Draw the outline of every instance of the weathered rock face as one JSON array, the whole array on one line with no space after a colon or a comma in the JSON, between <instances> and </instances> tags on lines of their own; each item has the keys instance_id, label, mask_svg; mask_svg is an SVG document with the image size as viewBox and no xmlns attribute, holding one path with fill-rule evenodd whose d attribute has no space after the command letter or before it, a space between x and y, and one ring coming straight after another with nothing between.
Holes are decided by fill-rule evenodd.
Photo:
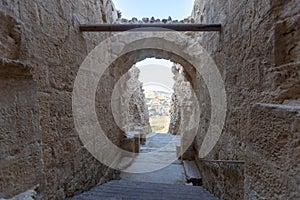
<instances>
[{"instance_id":1,"label":"weathered rock face","mask_svg":"<svg viewBox=\"0 0 300 200\"><path fill-rule=\"evenodd\" d=\"M113 138L112 142L122 149L127 151L127 153L118 154L114 156L118 158L123 169L122 161L123 157L129 158L127 157L133 158L133 155L128 152L132 152L139 153L140 138L142 135L151 132L151 128L149 122L149 116L148 109L145 103L145 96L143 92L142 84L139 80L139 75L140 71L137 67L133 66L127 71L124 70L122 64L115 65L112 65L104 74L103 78L101 78L99 83L96 101L98 106L97 112L99 121L103 130L104 130L107 135L110 135L109 139ZM107 78L109 74L113 74L113 79L111 79L109 84L107 84ZM118 132L119 137L115 137Z\"/></svg>"},{"instance_id":2,"label":"weathered rock face","mask_svg":"<svg viewBox=\"0 0 300 200\"><path fill-rule=\"evenodd\" d=\"M245 178L245 199L300 199L299 183L300 163L299 139L300 134L300 106L295 106L276 104L257 104L253 106L249 120L248 129L246 140L246 151Z\"/></svg>"},{"instance_id":3,"label":"weathered rock face","mask_svg":"<svg viewBox=\"0 0 300 200\"><path fill-rule=\"evenodd\" d=\"M181 116L180 109L180 102L179 98L184 98L179 96L180 95L188 88L184 88L185 85L184 82L187 82L185 75L184 77L184 72L183 67L178 64L177 63L174 67L173 65L172 72L174 73L174 77L175 83L173 87L174 92L172 95L172 104L170 112L171 118L169 129L169 133L176 135L178 134L180 123Z\"/></svg>"},{"instance_id":4,"label":"weathered rock face","mask_svg":"<svg viewBox=\"0 0 300 200\"><path fill-rule=\"evenodd\" d=\"M25 191L24 188L28 190L39 185L41 191L43 190L45 181L44 179L42 158L41 137L39 127L38 103L36 82L34 81L31 73L32 67L26 63L13 61L8 59L0 59L0 89L1 93L0 104L0 157L1 161L0 168L0 197L7 197L12 194L17 194L21 191Z\"/></svg>"},{"instance_id":5,"label":"weathered rock face","mask_svg":"<svg viewBox=\"0 0 300 200\"><path fill-rule=\"evenodd\" d=\"M180 115L179 109L178 100L175 94L173 92L172 97L172 99L170 113L171 118L170 119L169 131L168 132L174 135L176 135L177 134L179 129Z\"/></svg>"},{"instance_id":6,"label":"weathered rock face","mask_svg":"<svg viewBox=\"0 0 300 200\"><path fill-rule=\"evenodd\" d=\"M293 179L294 174L298 175L299 167L294 152L297 146L298 119L294 111L288 114L284 110L282 115L274 111L268 111L275 123L265 123L270 126L264 131L282 139L271 140L279 149L265 149L253 133L257 130L248 127L249 114L253 104L258 102L277 103L300 99L299 88L299 40L299 5L297 0L281 1L245 1L204 1L196 0L193 15L197 22L210 23L222 22L223 30L219 33L187 34L192 37L175 36L172 32L167 40L163 35L145 33L114 43L121 50L130 49L131 51L117 59L101 78L97 92L96 104L99 120L108 136L118 146L126 134L116 126L110 107L112 90L119 78L129 70L134 63L149 57L165 58L181 64L187 73L186 79L190 81L199 98L201 110L200 125L195 147L199 149L210 120L210 100L207 88L187 59L181 57L180 53L193 54L189 58L198 58L200 53L192 48L200 42L213 57L226 83L228 107L228 114L222 136L218 144L206 159L198 161L202 171L204 185L210 190L223 199L241 199L245 193L245 198L260 197L298 197L293 194L299 192L299 188L291 185L282 190L273 188L280 188L280 183ZM1 175L1 196L7 198L31 189L39 184L38 196L43 199L61 199L88 189L98 183L113 177L115 171L101 164L89 154L80 141L74 126L72 112L72 93L74 80L79 67L90 50L110 35L99 33L80 33L78 29L79 23L112 23L116 13L110 0L90 1L19 1L0 0L0 49L1 57L0 70L1 90L0 109ZM196 130L191 121L196 114L193 103L186 98L179 105L185 105L190 113L189 118L180 116L180 124L185 127L191 127L185 134L189 134ZM288 141L276 123L287 124L285 115L296 121L284 129L293 136ZM288 170L282 165L286 153L281 149L285 147L289 149ZM258 157L267 159L273 166L255 160L250 152L257 153ZM264 116L264 108L254 107L252 112L260 117ZM244 162L226 162L229 160L246 160L246 184L244 188ZM276 180L274 184L268 186L260 177L271 178L270 181ZM249 121L254 125L263 125L252 116ZM140 119L134 112L130 120ZM142 102L133 100L131 106ZM284 167L279 170L273 167L278 165ZM136 46L149 47L136 50ZM275 177L276 172L284 175ZM155 43L158 49L150 46ZM251 133L248 139L248 129ZM176 99L180 101L179 94ZM284 173L289 173L287 178Z\"/></svg>"},{"instance_id":7,"label":"weathered rock face","mask_svg":"<svg viewBox=\"0 0 300 200\"><path fill-rule=\"evenodd\" d=\"M239 160L244 161L250 152L245 151L248 126L247 123L252 105L258 102L271 103L282 103L287 100L300 98L300 94L299 35L295 33L300 29L299 21L300 7L296 0L284 1L216 1L210 0L204 1L196 0L192 16L199 23L221 23L223 27L221 33L205 33L200 36L202 45L207 49L214 59L223 77L227 93L228 112L221 139L205 161L200 161L203 171L203 180L205 187L223 199L243 199L243 193L251 193L251 191L243 191L243 170L240 162L231 164L231 160ZM207 127L210 120L209 99L200 93L200 105L207 105L201 107L201 115L200 128L195 147L199 150ZM251 173L261 168L261 176L267 176L269 170L258 163ZM212 177L214 170L214 160L225 160L218 166L220 174ZM237 190L231 190L231 184L236 186ZM274 132L278 131L276 127L270 127ZM241 177L238 179L230 179L230 177ZM227 167L226 163L230 164L231 168ZM264 192L271 194L271 190ZM267 160L271 155L266 155ZM253 183L249 183L253 189ZM256 180L248 178L249 181ZM252 157L254 163L256 159ZM244 189L249 190L249 186ZM264 194L266 198L269 196Z\"/></svg>"},{"instance_id":8,"label":"weathered rock face","mask_svg":"<svg viewBox=\"0 0 300 200\"><path fill-rule=\"evenodd\" d=\"M1 15L3 18L1 22L2 22L0 26L0 41L1 41L0 45L1 49L0 52L3 58L16 59L19 57L21 41L21 27L19 23L18 23L16 19L8 15L5 16Z\"/></svg>"},{"instance_id":9,"label":"weathered rock face","mask_svg":"<svg viewBox=\"0 0 300 200\"><path fill-rule=\"evenodd\" d=\"M125 85L124 86L124 93L126 93L126 95L133 95L130 97L129 104L128 113L122 113L122 117L124 120L123 122L125 133L130 135L130 132L135 132L141 134L146 134L152 131L151 130L151 129L149 121L149 114L147 106L145 103L145 96L143 91L142 84L139 80L139 75L140 71L137 67L133 66L128 72L129 73L125 74L127 77L127 81Z\"/></svg>"},{"instance_id":10,"label":"weathered rock face","mask_svg":"<svg viewBox=\"0 0 300 200\"><path fill-rule=\"evenodd\" d=\"M107 34L84 34L79 32L78 27L79 23L93 23L112 22L116 14L113 5L110 0L88 1L18 1L1 0L0 5L0 53L2 58L12 59L12 61L1 63L1 70L10 73L1 73L1 95L0 99L1 117L5 122L1 123L1 153L1 162L0 173L2 178L0 196L8 198L28 190L39 184L39 196L44 199L61 199L87 189L102 181L113 176L113 171L96 161L83 147L74 128L72 113L72 88L79 66L89 51L97 44L108 36ZM20 61L21 68L23 63L30 63L32 70L18 70L16 76L11 75L16 72L10 63L17 63ZM120 132L115 132L111 140L118 140ZM107 79L113 79L112 75ZM29 78L26 74L30 74Z\"/></svg>"},{"instance_id":11,"label":"weathered rock face","mask_svg":"<svg viewBox=\"0 0 300 200\"><path fill-rule=\"evenodd\" d=\"M197 98L191 83L187 80L186 73L183 67L179 64L175 64L172 69L174 75L175 83L173 87L174 92L173 95L173 106L171 110L171 121L169 129L169 132L173 134L177 134L182 136L181 143L181 150L180 154L182 159L193 160L194 158L193 143L194 137L198 127L199 117L199 106L197 102Z\"/></svg>"}]
</instances>

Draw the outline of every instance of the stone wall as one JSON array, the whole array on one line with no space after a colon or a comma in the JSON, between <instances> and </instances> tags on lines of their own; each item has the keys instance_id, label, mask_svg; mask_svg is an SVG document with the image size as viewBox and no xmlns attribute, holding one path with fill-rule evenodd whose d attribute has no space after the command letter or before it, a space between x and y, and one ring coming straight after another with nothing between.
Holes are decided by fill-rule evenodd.
<instances>
[{"instance_id":1,"label":"stone wall","mask_svg":"<svg viewBox=\"0 0 300 200\"><path fill-rule=\"evenodd\" d=\"M124 134L122 138L120 138L121 141L119 146L125 150L131 152L139 153L140 144L140 139L145 135L151 132L151 129L149 121L149 115L148 108L145 101L145 97L143 89L143 84L139 80L140 71L135 65L126 72L128 73L115 75L118 82L114 90L117 92L113 94L115 95L112 100L116 102L115 116L119 123L117 123L118 127L124 131ZM120 65L114 70L119 71L117 68L121 66Z\"/></svg>"},{"instance_id":2,"label":"stone wall","mask_svg":"<svg viewBox=\"0 0 300 200\"><path fill-rule=\"evenodd\" d=\"M174 75L174 80L175 82L173 88L174 91L172 95L172 103L170 111L170 121L169 130L168 132L174 135L175 135L179 134L179 130L181 115L180 111L179 98L179 91L184 89L181 86L181 84L185 79L183 72L183 68L179 65L176 65L172 67L172 71Z\"/></svg>"},{"instance_id":3,"label":"stone wall","mask_svg":"<svg viewBox=\"0 0 300 200\"><path fill-rule=\"evenodd\" d=\"M173 93L172 95L172 99L170 111L170 121L168 133L175 135L177 134L179 130L180 114L179 109L178 100L177 96Z\"/></svg>"},{"instance_id":4,"label":"stone wall","mask_svg":"<svg viewBox=\"0 0 300 200\"><path fill-rule=\"evenodd\" d=\"M125 86L127 89L127 94L131 94L132 96L130 97L128 113L124 113L123 116L126 121L123 123L126 125L125 130L126 133L130 134L130 132L136 132L140 134L147 134L151 132L151 129L149 121L149 114L147 106L145 102L145 96L143 90L143 85L139 80L139 75L140 71L137 67L133 66L128 72L129 78L126 85Z\"/></svg>"},{"instance_id":5,"label":"stone wall","mask_svg":"<svg viewBox=\"0 0 300 200\"><path fill-rule=\"evenodd\" d=\"M113 7L109 1L76 1L72 2L60 1L25 1L5 1L0 1L1 29L1 44L4 48L2 52L5 57L18 61L27 62L32 66L32 79L37 83L36 87L39 121L39 129L41 141L41 158L43 165L45 187L44 188L45 195L41 198L54 199L61 199L86 190L97 184L105 181L113 177L115 171L110 169L99 162L90 155L80 141L74 126L72 112L72 96L73 84L80 65L88 53L100 42L107 38L111 34L95 33L80 33L77 26L81 23L92 23L113 22ZM134 51L122 56L106 70L99 82L96 95L96 105L99 123L113 143L122 147L121 142L125 135L115 122L111 107L111 96L115 85L122 76L137 62L149 57L167 58L183 64L190 75L194 72L190 63L178 55L158 49L145 49ZM20 189L8 195L12 196L30 189L25 185L20 185ZM185 42L190 40L181 39L176 46L182 46L181 50L189 48ZM120 44L120 49L125 46L130 49L133 45L127 40ZM173 45L173 41L167 40L158 39ZM4 191L11 188L3 188Z\"/></svg>"},{"instance_id":6,"label":"stone wall","mask_svg":"<svg viewBox=\"0 0 300 200\"><path fill-rule=\"evenodd\" d=\"M300 191L299 186L300 182L300 150L299 142L300 124L300 106L295 106L276 104L257 104L253 106L249 120L246 142L246 150L245 181L245 195L244 199L250 200L255 199L300 199Z\"/></svg>"},{"instance_id":7,"label":"stone wall","mask_svg":"<svg viewBox=\"0 0 300 200\"><path fill-rule=\"evenodd\" d=\"M17 194L22 192L26 189L36 188L41 192L40 196L43 196L44 182L44 174L42 163L42 156L41 139L39 127L38 101L37 97L36 82L34 81L31 73L32 67L26 63L18 62L8 59L0 59L0 89L1 93L0 104L0 185L0 197L9 197L13 194Z\"/></svg>"},{"instance_id":8,"label":"stone wall","mask_svg":"<svg viewBox=\"0 0 300 200\"><path fill-rule=\"evenodd\" d=\"M182 136L180 148L180 155L182 160L194 160L193 138L197 130L198 125L199 113L199 108L197 102L196 93L192 92L194 91L191 83L187 79L187 75L184 67L179 64L175 64L172 69L174 74L174 78L175 82L173 88L174 91L173 96L173 100L171 110L171 120L169 128L169 133L176 135L180 135Z\"/></svg>"},{"instance_id":9,"label":"stone wall","mask_svg":"<svg viewBox=\"0 0 300 200\"><path fill-rule=\"evenodd\" d=\"M244 195L242 191L244 190L244 167L245 161L229 161L215 160L215 161L200 159L196 157L195 161L200 171L205 176L202 176L202 184L210 191L217 196L221 197L223 199L243 199Z\"/></svg>"},{"instance_id":10,"label":"stone wall","mask_svg":"<svg viewBox=\"0 0 300 200\"><path fill-rule=\"evenodd\" d=\"M207 166L207 162L223 161L224 165L229 162L234 161L244 161L249 152L245 151L247 131L247 123L250 111L253 105L258 102L273 103L282 103L287 100L294 99L299 99L300 86L299 47L299 34L295 34L299 28L299 5L296 0L282 1L258 1L254 0L246 1L230 1L196 0L192 16L197 23L222 23L222 31L219 33L205 33L201 34L197 33L192 35L200 38L200 42L210 53L218 66L226 85L227 99L228 107L227 116L221 139L210 154L204 159L207 161L199 161L205 166ZM222 174L218 175L215 179L211 179L210 175L215 170L211 167L206 167L202 173L203 178L209 181L204 186L208 188L222 199L231 199L240 197L243 192L243 182L239 180L235 182L225 181L224 177L234 176L234 174L225 170L221 170ZM195 147L199 150L208 126L210 119L210 101L204 89L204 94L200 94L200 105L206 105L201 107L201 111L200 127L196 141ZM229 189L230 184L237 185L238 190L234 191ZM213 189L209 186L214 184L217 188ZM239 174L240 178L243 179L243 174ZM237 165L236 170L241 166Z\"/></svg>"},{"instance_id":11,"label":"stone wall","mask_svg":"<svg viewBox=\"0 0 300 200\"><path fill-rule=\"evenodd\" d=\"M271 90L276 94L276 100L280 103L284 103L285 99L286 100L300 99L300 35L296 33L299 32L300 26L299 22L300 18L300 8L299 4L296 0L282 1L276 0L278 1L271 1L271 7L275 25L274 30L274 53L275 67L267 71L267 79L266 81ZM273 79L273 82L269 81Z\"/></svg>"},{"instance_id":12,"label":"stone wall","mask_svg":"<svg viewBox=\"0 0 300 200\"><path fill-rule=\"evenodd\" d=\"M8 158L13 155L10 166L2 168L0 173L21 177L19 181L11 178L5 182L1 178L1 192L6 191L3 197L10 197L30 189L39 184L39 197L50 199L62 199L90 188L113 177L115 171L108 168L92 157L82 145L73 124L72 107L72 92L74 80L79 67L86 56L97 44L107 38L110 34L96 33L80 33L77 26L81 23L112 23L117 14L110 0L64 1L41 1L1 0L0 5L0 40L1 66L6 72L1 75L1 94L8 94L0 98L1 119L12 119L19 123L13 124L4 122L1 132L5 148L1 147L1 157ZM227 165L227 161L246 160L252 162L246 150L247 122L252 105L258 102L281 103L288 100L299 99L299 33L299 6L297 0L279 1L261 1L255 0L231 1L196 0L193 16L198 23L222 23L223 29L220 33L190 34L191 38L173 41L162 40L164 46L183 49L189 53L193 48L193 42L198 40L212 55L226 83L228 107L228 114L222 137L209 156L199 162L207 167L202 172L206 187L223 199L239 198L244 192L242 184L243 174L238 165L234 168L235 163ZM148 57L166 58L182 65L187 73L186 77L191 83L199 98L201 107L200 126L195 147L199 149L210 119L210 99L206 88L189 62L178 55L162 50L149 48L131 52L119 58L105 73L99 83L96 102L99 121L110 139L119 146L124 133L116 126L110 108L112 91L119 78L129 70L133 64ZM17 143L16 149L10 149L8 131L13 134L28 133L29 138L14 137L13 143ZM223 162L215 179L211 179L209 174L214 173L212 165L216 160ZM7 77L7 69L11 70L11 66L18 67L17 76ZM119 47L138 45L140 41L124 41ZM17 108L10 114L6 112L5 106ZM180 118L183 125L188 127L188 118ZM256 190L249 178L249 190ZM24 66L31 66L32 70L23 70ZM26 162L32 160L36 161L34 166ZM235 176L237 171L238 180L227 178ZM13 165L25 171L15 171ZM152 45L154 38L145 41ZM24 144L29 151L22 152ZM231 185L236 185L237 190L232 190ZM37 173L30 173L32 169L37 169ZM213 191L208 185L216 185ZM253 175L249 170L247 178ZM195 56L199 52L191 52ZM5 87L8 83L12 88ZM157 35L156 41L160 40Z\"/></svg>"},{"instance_id":13,"label":"stone wall","mask_svg":"<svg viewBox=\"0 0 300 200\"><path fill-rule=\"evenodd\" d=\"M94 159L83 147L74 128L72 113L72 90L75 77L81 63L90 50L109 35L101 33L80 33L78 27L79 23L101 23L105 22L112 23L117 14L113 5L110 0L84 1L41 1L1 0L0 5L0 44L1 58L8 58L16 62L29 63L32 67L32 78L12 78L1 81L1 94L7 94L6 96L1 95L1 109L4 109L1 115L2 119L7 120L11 118L11 122L10 127L4 123L3 128L6 132L1 131L4 148L1 144L1 156L12 159L4 165L1 164L1 189L1 197L10 197L27 190L38 184L43 187L39 193L43 198L52 199L61 199L88 189L93 186L112 177L114 172ZM117 141L119 132L110 135L113 140ZM5 109L11 109L11 115ZM3 87L10 84L12 88ZM21 137L20 133L29 136ZM8 148L12 142L16 144ZM107 78L113 80L113 75ZM7 136L9 131L13 135ZM43 169L39 164L43 162ZM23 77L25 72L21 71Z\"/></svg>"}]
</instances>

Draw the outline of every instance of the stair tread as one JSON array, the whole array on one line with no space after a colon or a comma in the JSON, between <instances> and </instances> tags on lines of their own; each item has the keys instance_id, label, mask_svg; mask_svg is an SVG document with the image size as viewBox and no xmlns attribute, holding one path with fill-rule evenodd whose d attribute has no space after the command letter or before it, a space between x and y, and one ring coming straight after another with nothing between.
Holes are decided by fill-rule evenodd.
<instances>
[{"instance_id":1,"label":"stair tread","mask_svg":"<svg viewBox=\"0 0 300 200\"><path fill-rule=\"evenodd\" d=\"M182 185L170 187L162 185L156 185L158 186L152 185L129 185L115 184L113 185L105 185L102 187L100 188L109 188L111 186L115 186L119 188L126 189L126 188L130 188L135 187L133 188L140 189L147 188L147 190L168 190L185 191L192 191L190 192L197 191L206 191L206 190L200 187L188 186L184 186Z\"/></svg>"},{"instance_id":2,"label":"stair tread","mask_svg":"<svg viewBox=\"0 0 300 200\"><path fill-rule=\"evenodd\" d=\"M136 199L153 200L168 199L172 200L187 199L187 200L191 199L216 200L217 198L201 187L188 186L182 185L177 185L158 183L139 182L122 180L114 180L102 185L96 187L75 197L71 198L71 200L75 200L80 199L84 200L103 199L125 200L128 199L132 200Z\"/></svg>"}]
</instances>

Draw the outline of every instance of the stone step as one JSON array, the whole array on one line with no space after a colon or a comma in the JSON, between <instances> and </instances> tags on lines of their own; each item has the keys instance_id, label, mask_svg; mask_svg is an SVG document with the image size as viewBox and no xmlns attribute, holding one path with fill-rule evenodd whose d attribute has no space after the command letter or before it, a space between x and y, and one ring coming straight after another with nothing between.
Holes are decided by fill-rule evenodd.
<instances>
[{"instance_id":1,"label":"stone step","mask_svg":"<svg viewBox=\"0 0 300 200\"><path fill-rule=\"evenodd\" d=\"M89 191L74 197L70 198L70 200L86 200L103 199L126 200L133 200L137 199L150 200L159 200L163 199L168 200L179 200L183 199L188 200L195 200L199 199L206 200L217 200L217 198L212 195L207 191L201 187L188 186L182 185L177 185L156 183L136 182L132 181L120 180L115 180L102 185L97 186Z\"/></svg>"},{"instance_id":2,"label":"stone step","mask_svg":"<svg viewBox=\"0 0 300 200\"><path fill-rule=\"evenodd\" d=\"M200 190L196 187L183 185L175 184L156 183L146 182L140 182L130 181L121 180L119 183L111 183L111 182L103 186L105 187L109 187L111 184L116 185L123 188L130 188L134 186L135 189L142 189L146 187L149 190L155 190L159 189L157 187L158 184L160 185L159 190L165 190L163 191L174 190L175 187L178 193L183 192L191 192ZM199 188L201 189L204 190L203 188ZM172 186L174 187L170 187L170 185ZM131 183L128 185L129 182Z\"/></svg>"},{"instance_id":3,"label":"stone step","mask_svg":"<svg viewBox=\"0 0 300 200\"><path fill-rule=\"evenodd\" d=\"M150 198L151 199L166 199L164 198L168 197L168 199L195 199L195 196L191 194L187 194L183 193L182 194L174 193L170 193L175 191L172 191L168 194L166 196L165 192L159 191L152 191L146 192L142 190L123 190L122 192L116 191L106 191L103 190L99 191L94 191L89 193L89 196L98 197L102 197L104 193L106 197L110 197L108 196L115 197L119 197L131 199L133 198L140 199Z\"/></svg>"},{"instance_id":4,"label":"stone step","mask_svg":"<svg viewBox=\"0 0 300 200\"><path fill-rule=\"evenodd\" d=\"M195 162L196 161L192 161L184 160L183 163L184 170L186 175L187 182L189 183L193 183L193 185L201 186L202 184L202 178L198 168Z\"/></svg>"}]
</instances>

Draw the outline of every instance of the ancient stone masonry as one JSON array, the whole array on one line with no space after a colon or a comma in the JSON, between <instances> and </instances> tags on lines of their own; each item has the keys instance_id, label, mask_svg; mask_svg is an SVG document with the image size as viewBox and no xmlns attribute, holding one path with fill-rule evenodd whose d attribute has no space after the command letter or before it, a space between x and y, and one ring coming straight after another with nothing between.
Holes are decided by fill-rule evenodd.
<instances>
[{"instance_id":1,"label":"ancient stone masonry","mask_svg":"<svg viewBox=\"0 0 300 200\"><path fill-rule=\"evenodd\" d=\"M1 93L0 104L0 178L0 197L7 197L12 194L17 194L33 188L37 188L39 192L43 192L44 186L44 179L42 157L41 138L39 128L38 101L36 87L36 83L33 79L32 74L33 67L28 63L2 58L0 61L0 89Z\"/></svg>"},{"instance_id":2,"label":"ancient stone masonry","mask_svg":"<svg viewBox=\"0 0 300 200\"><path fill-rule=\"evenodd\" d=\"M144 18L140 20L136 18L129 20L121 18L111 0L67 1L63 0L49 1L0 0L0 198L10 198L20 194L36 196L37 199L64 199L87 190L98 184L114 179L119 172L101 163L90 154L82 143L74 124L72 105L72 94L76 77L80 66L88 54L100 43L111 36L111 33L92 33L80 32L79 24L177 24L222 23L222 31L210 33L186 32L182 34L175 32L141 32L114 42L112 48L117 48L117 52L126 52L117 58L105 71L99 82L95 98L95 107L99 123L112 143L126 149L125 141L131 141L126 133L150 131L147 110L144 103L144 95L138 78L138 70L131 67L136 63L147 58L164 58L180 64L173 68L176 80L170 133L183 135L181 147L196 151L196 159L202 175L203 186L222 199L299 199L299 176L300 172L299 159L300 45L300 9L299 0L247 0L235 1L195 0L194 8L191 16L183 20ZM203 158L197 154L206 135L212 117L211 96L203 77L197 73L195 66L207 64L198 45L202 45L215 62L225 83L227 98L227 115L224 127L214 127L223 131L222 135L209 155ZM113 115L112 106L112 97L115 86L124 75L126 81L120 91L131 93L128 112L118 113L123 119L119 128ZM116 103L121 106L127 94L120 92ZM191 147L187 142L193 134L198 134ZM207 77L208 83L215 77ZM104 153L111 150L104 147ZM200 122L195 121L199 115Z\"/></svg>"},{"instance_id":3,"label":"ancient stone masonry","mask_svg":"<svg viewBox=\"0 0 300 200\"><path fill-rule=\"evenodd\" d=\"M134 137L135 134L147 134L151 132L151 128L149 122L149 114L147 106L145 103L145 96L143 92L142 84L139 80L139 76L140 70L134 65L125 75L125 84L122 84L120 91L122 96L121 103L124 107L128 106L125 112L120 113L122 121L121 127L125 132L128 137ZM128 98L129 102L126 101ZM125 105L127 103L130 105Z\"/></svg>"},{"instance_id":4,"label":"ancient stone masonry","mask_svg":"<svg viewBox=\"0 0 300 200\"><path fill-rule=\"evenodd\" d=\"M16 19L8 15L4 16L2 14L2 17L4 17L0 26L0 42L1 40L0 47L0 52L2 56L2 58L17 59L19 56L21 44L21 27L19 23Z\"/></svg>"},{"instance_id":5,"label":"ancient stone masonry","mask_svg":"<svg viewBox=\"0 0 300 200\"><path fill-rule=\"evenodd\" d=\"M149 122L149 116L148 109L145 102L145 97L141 82L139 80L139 75L140 71L137 67L133 66L126 72L121 68L118 67L121 65L114 65L106 72L110 73L114 70L114 78L110 87L103 88L99 87L106 82L106 78L100 80L97 93L101 96L101 91L105 90L107 100L103 101L102 99L97 98L98 103L98 118L104 129L108 128L112 129L112 126L108 127L105 123L109 123L113 124L117 131L121 132L118 141L113 141L117 146L129 152L139 153L139 151L141 142L144 142L145 135L151 132L151 128ZM135 154L123 153L125 154L116 155L120 162L119 168L124 168L130 164ZM106 129L106 133L111 134L116 133ZM108 120L103 118L111 118ZM105 116L102 115L105 111Z\"/></svg>"},{"instance_id":6,"label":"ancient stone masonry","mask_svg":"<svg viewBox=\"0 0 300 200\"><path fill-rule=\"evenodd\" d=\"M139 76L140 70L136 67L134 66L128 71L130 78L127 83L127 90L129 94L132 94L132 97L130 98L129 107L129 113L125 116L123 117L128 117L128 121L125 124L127 125L126 129L126 133L128 133L132 131L138 131L142 134L147 134L151 132L151 129L149 121L149 114L147 105L145 103L145 96L143 92L143 86L141 82L139 80ZM137 89L134 91L129 91L133 89Z\"/></svg>"},{"instance_id":7,"label":"ancient stone masonry","mask_svg":"<svg viewBox=\"0 0 300 200\"><path fill-rule=\"evenodd\" d=\"M1 61L0 86L1 90L0 101L1 118L0 129L0 153L1 157L0 172L0 197L9 198L38 186L38 197L42 199L62 199L85 190L114 176L114 171L103 165L93 158L82 145L74 128L72 113L72 89L78 68L89 51L110 34L83 34L79 32L78 27L80 23L112 23L117 17L116 10L110 0L98 1L18 1L0 0L0 49ZM118 136L121 132L110 130L115 133L111 136L112 140L118 141ZM108 76L106 83L114 77Z\"/></svg>"},{"instance_id":8,"label":"ancient stone masonry","mask_svg":"<svg viewBox=\"0 0 300 200\"><path fill-rule=\"evenodd\" d=\"M300 138L300 105L296 106L276 104L255 104L251 111L248 127L248 133L246 139L247 148L246 151L245 176L245 199L299 199L300 197L299 187L300 169L300 148L299 144Z\"/></svg>"},{"instance_id":9,"label":"ancient stone masonry","mask_svg":"<svg viewBox=\"0 0 300 200\"><path fill-rule=\"evenodd\" d=\"M167 18L169 19L156 19L153 17L150 18L146 17L142 18L141 20L135 17L131 18L133 19L119 18L113 23L116 24L147 24L151 23L160 24L176 24L180 23L191 24L195 23L195 20L192 18L186 18L182 20L174 20L170 17Z\"/></svg>"},{"instance_id":10,"label":"ancient stone masonry","mask_svg":"<svg viewBox=\"0 0 300 200\"><path fill-rule=\"evenodd\" d=\"M243 169L246 165L247 170L246 174L260 176L254 172L260 171L262 177L268 177L269 170L263 163L256 163L254 168L248 168L247 163L243 164L246 158L248 163L256 162L255 157L251 156L252 152L249 152L253 143L246 143L249 128L248 123L251 111L260 107L251 107L257 103L276 103L280 104L292 100L299 100L300 84L300 67L299 34L295 33L300 30L299 19L300 9L297 0L281 1L253 1L217 1L209 0L205 1L195 0L192 16L197 23L213 23L217 22L222 24L222 32L214 33L193 34L199 38L199 42L213 57L224 79L227 93L227 102L228 106L227 117L221 138L215 148L204 160L200 159L199 163L202 174L204 186L222 199L241 199L245 193L245 199L271 198L273 191L267 187L258 187L265 192L258 192L255 185L259 179L253 178L247 178L245 185L242 180L244 176ZM210 118L209 110L205 106L201 108L201 120L195 147L199 150ZM268 160L277 147L281 149L279 139L270 145L269 153L264 159ZM280 189L276 185L278 194L277 198L287 198L285 189ZM200 105L210 105L209 99L201 97L204 93L200 92ZM266 125L274 133L279 132L278 127ZM216 161L223 161L217 170L214 168ZM276 178L279 182L285 182L285 178L281 176ZM293 123L285 121L286 125ZM226 163L231 164L229 169ZM212 175L218 172L217 176Z\"/></svg>"},{"instance_id":11,"label":"ancient stone masonry","mask_svg":"<svg viewBox=\"0 0 300 200\"><path fill-rule=\"evenodd\" d=\"M172 96L172 100L170 112L170 116L171 116L169 128L168 132L174 135L176 135L178 133L180 118L180 114L179 109L178 100L175 94L173 92Z\"/></svg>"},{"instance_id":12,"label":"ancient stone masonry","mask_svg":"<svg viewBox=\"0 0 300 200\"><path fill-rule=\"evenodd\" d=\"M187 88L182 88L185 86L181 83L184 83L186 80L184 73L183 67L178 64L176 64L176 65L172 67L172 72L174 73L174 77L175 83L173 87L174 92L172 95L172 104L170 112L171 118L169 129L169 133L176 135L179 134L180 119L181 117L179 100L180 96L178 95Z\"/></svg>"},{"instance_id":13,"label":"ancient stone masonry","mask_svg":"<svg viewBox=\"0 0 300 200\"><path fill-rule=\"evenodd\" d=\"M185 69L179 64L175 64L172 69L174 76L175 83L173 87L174 92L172 98L173 99L171 111L171 120L169 130L170 134L181 135L182 137L181 150L180 154L182 159L194 159L193 145L188 145L186 141L190 139L193 131L196 131L195 127L198 127L197 120L197 115L199 115L199 109L197 103L196 93L193 92L193 88L191 84L187 79Z\"/></svg>"}]
</instances>

